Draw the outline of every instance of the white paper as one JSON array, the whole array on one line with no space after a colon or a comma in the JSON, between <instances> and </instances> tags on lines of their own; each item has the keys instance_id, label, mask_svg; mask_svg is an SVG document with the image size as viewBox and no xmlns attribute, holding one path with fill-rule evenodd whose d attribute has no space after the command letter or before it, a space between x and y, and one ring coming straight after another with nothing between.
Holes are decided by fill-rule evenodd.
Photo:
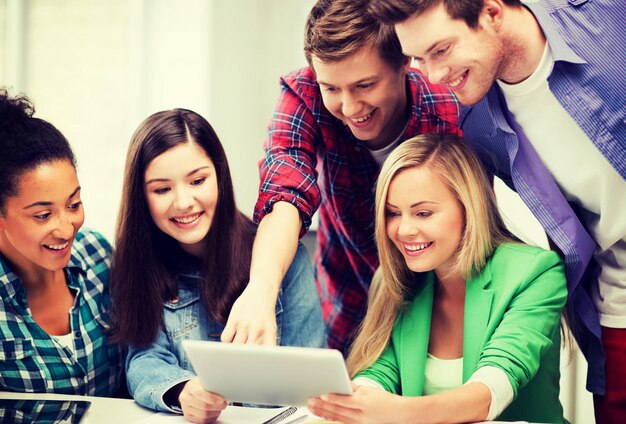
<instances>
[{"instance_id":1,"label":"white paper","mask_svg":"<svg viewBox=\"0 0 626 424\"><path fill-rule=\"evenodd\" d=\"M228 406L221 414L215 424L241 424L260 423L270 419L288 408L254 408L246 407ZM183 424L189 422L181 415L160 412L135 422L137 424ZM295 412L280 422L287 423L292 420L301 416L306 415L313 419L315 417L305 408L300 408Z\"/></svg>"}]
</instances>

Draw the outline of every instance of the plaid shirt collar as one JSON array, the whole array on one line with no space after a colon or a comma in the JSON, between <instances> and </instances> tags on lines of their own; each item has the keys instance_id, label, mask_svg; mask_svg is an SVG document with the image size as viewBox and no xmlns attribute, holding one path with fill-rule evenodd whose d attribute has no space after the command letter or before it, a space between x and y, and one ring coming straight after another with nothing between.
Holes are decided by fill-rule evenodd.
<instances>
[{"instance_id":1,"label":"plaid shirt collar","mask_svg":"<svg viewBox=\"0 0 626 424\"><path fill-rule=\"evenodd\" d=\"M3 299L12 299L21 288L22 286L21 282L19 278L10 268L6 259L0 253L0 296Z\"/></svg>"},{"instance_id":2,"label":"plaid shirt collar","mask_svg":"<svg viewBox=\"0 0 626 424\"><path fill-rule=\"evenodd\" d=\"M0 253L0 297L9 300L15 297L23 287L20 277L13 271L7 259ZM68 286L73 289L78 290L80 289L77 278L73 278L79 273L85 276L88 266L83 255L72 246L71 256L68 264L65 269L68 275Z\"/></svg>"},{"instance_id":3,"label":"plaid shirt collar","mask_svg":"<svg viewBox=\"0 0 626 424\"><path fill-rule=\"evenodd\" d=\"M74 305L70 314L70 327L74 333L73 337L75 352L72 354L38 326L29 313L26 295L22 282L5 258L0 255L0 294L3 298L0 304L0 354L4 351L5 361L0 379L0 389L23 392L54 392L58 393L109 396L117 389L123 362L123 353L121 347L110 343L106 334L109 324L107 312L110 307L110 300L107 287L109 275L111 248L107 241L99 234L88 230L81 230L77 236L72 249L71 259L65 269L68 286L76 292Z\"/></svg>"}]
</instances>

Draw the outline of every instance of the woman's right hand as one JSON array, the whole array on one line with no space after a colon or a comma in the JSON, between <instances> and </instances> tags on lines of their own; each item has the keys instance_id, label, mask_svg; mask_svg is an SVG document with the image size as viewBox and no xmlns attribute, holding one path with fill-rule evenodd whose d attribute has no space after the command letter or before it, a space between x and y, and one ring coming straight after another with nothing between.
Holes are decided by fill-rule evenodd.
<instances>
[{"instance_id":1,"label":"woman's right hand","mask_svg":"<svg viewBox=\"0 0 626 424\"><path fill-rule=\"evenodd\" d=\"M202 386L198 377L195 377L187 382L183 388L179 396L179 402L183 411L184 418L193 423L212 423L217 420L222 410L226 408L227 404L223 397L205 390Z\"/></svg>"},{"instance_id":2,"label":"woman's right hand","mask_svg":"<svg viewBox=\"0 0 626 424\"><path fill-rule=\"evenodd\" d=\"M293 205L285 201L279 201L273 207L272 212L265 216L259 224L254 243L250 268L250 279L245 289L232 306L227 322L221 336L221 342L241 344L250 344L276 346L277 342L277 333L276 310L277 299L282 281L293 260L298 247L298 237L302 224L298 209Z\"/></svg>"}]
</instances>

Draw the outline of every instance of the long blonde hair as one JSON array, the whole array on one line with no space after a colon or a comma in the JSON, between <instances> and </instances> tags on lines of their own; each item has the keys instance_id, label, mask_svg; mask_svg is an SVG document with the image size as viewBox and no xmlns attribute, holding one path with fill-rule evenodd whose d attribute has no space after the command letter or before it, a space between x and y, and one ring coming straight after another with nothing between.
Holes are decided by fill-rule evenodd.
<instances>
[{"instance_id":1,"label":"long blonde hair","mask_svg":"<svg viewBox=\"0 0 626 424\"><path fill-rule=\"evenodd\" d=\"M463 209L465 223L461 242L458 248L452 272L468 279L480 272L497 245L514 239L507 230L498 210L491 184L480 162L465 141L456 135L431 133L420 135L404 142L389 155L381 169L376 188L375 233L381 264L373 278L370 290L367 314L360 328L347 360L349 372L353 376L370 365L380 356L387 345L398 314L408 300L407 295L415 289L410 284L415 280L413 271L409 270L402 255L386 235L386 204L389 185L395 176L401 171L412 167L427 166L445 183L455 196Z\"/></svg>"}]
</instances>

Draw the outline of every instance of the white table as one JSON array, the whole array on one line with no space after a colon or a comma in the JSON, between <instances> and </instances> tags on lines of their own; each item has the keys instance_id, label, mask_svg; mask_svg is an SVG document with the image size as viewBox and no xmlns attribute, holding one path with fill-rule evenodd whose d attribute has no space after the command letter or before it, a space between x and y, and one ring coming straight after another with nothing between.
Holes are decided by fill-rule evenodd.
<instances>
[{"instance_id":1,"label":"white table","mask_svg":"<svg viewBox=\"0 0 626 424\"><path fill-rule=\"evenodd\" d=\"M142 424L153 423L174 424L187 422L182 416L160 413L141 407L132 400L128 399L52 394L24 393L4 392L0 391L0 399L21 399L26 400L30 399L37 400L47 399L52 400L88 400L92 403L80 424L123 424L140 422ZM284 409L239 408L229 406L219 419L216 424L230 424L261 423ZM294 418L307 414L309 418L307 423L317 419L305 408L300 408L295 414L283 421L287 423ZM499 423L495 421L490 423Z\"/></svg>"},{"instance_id":2,"label":"white table","mask_svg":"<svg viewBox=\"0 0 626 424\"><path fill-rule=\"evenodd\" d=\"M155 414L155 412L144 408L140 406L132 400L128 399L110 398L85 396L52 394L0 392L0 399L8 399L39 400L43 399L56 400L86 400L92 403L80 424L118 424L131 423L146 418Z\"/></svg>"},{"instance_id":3,"label":"white table","mask_svg":"<svg viewBox=\"0 0 626 424\"><path fill-rule=\"evenodd\" d=\"M53 394L0 392L0 399L41 400L86 400L92 402L80 424L122 424L139 422L144 423L184 423L188 422L181 416L169 414L159 413L142 407L130 399L109 398L85 396ZM242 408L229 406L222 414L216 424L230 424L259 423L277 414L285 408L270 409L254 408ZM285 420L288 423L292 418L306 414L315 419L305 408Z\"/></svg>"}]
</instances>

